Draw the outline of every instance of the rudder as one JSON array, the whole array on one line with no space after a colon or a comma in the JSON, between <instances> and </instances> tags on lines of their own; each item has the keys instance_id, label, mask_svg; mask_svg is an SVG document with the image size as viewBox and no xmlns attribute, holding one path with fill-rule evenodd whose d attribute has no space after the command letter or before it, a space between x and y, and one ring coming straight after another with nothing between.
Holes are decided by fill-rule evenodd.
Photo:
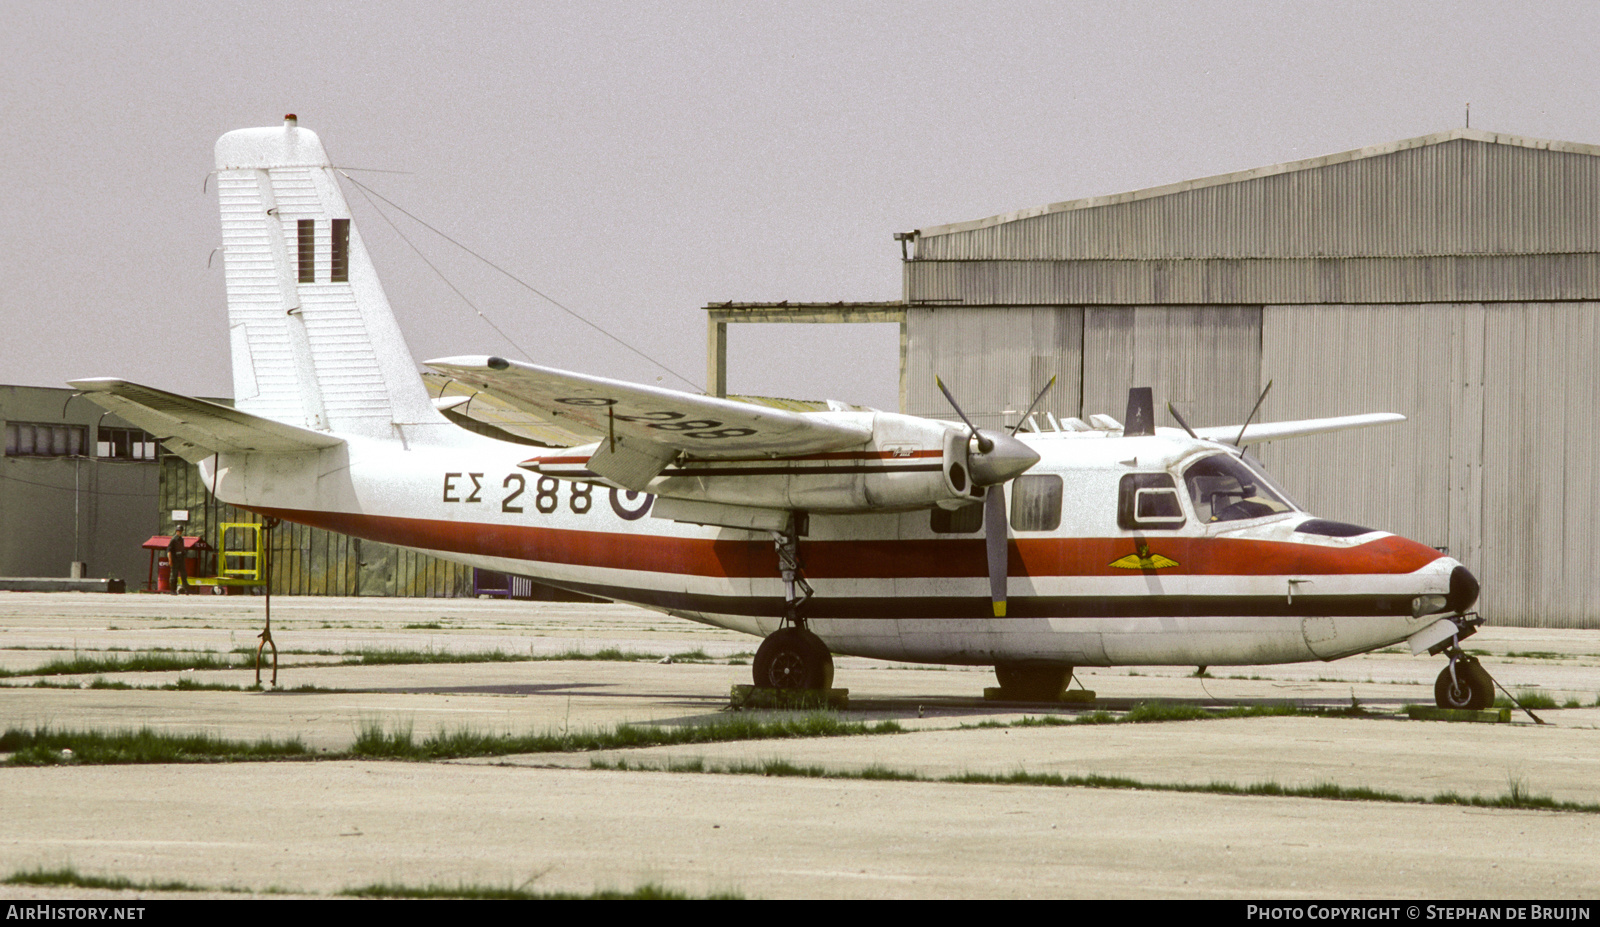
<instances>
[{"instance_id":1,"label":"rudder","mask_svg":"<svg viewBox=\"0 0 1600 927\"><path fill-rule=\"evenodd\" d=\"M395 436L397 425L441 422L431 403L354 223L320 139L289 116L283 126L240 130L224 134L215 145L236 407L260 416L317 430L381 437Z\"/></svg>"}]
</instances>

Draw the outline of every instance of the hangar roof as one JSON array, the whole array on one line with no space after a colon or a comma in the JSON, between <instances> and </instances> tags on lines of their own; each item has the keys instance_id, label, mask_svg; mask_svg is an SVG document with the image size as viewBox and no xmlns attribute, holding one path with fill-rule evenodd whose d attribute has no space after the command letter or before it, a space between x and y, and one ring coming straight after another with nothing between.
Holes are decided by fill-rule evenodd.
<instances>
[{"instance_id":1,"label":"hangar roof","mask_svg":"<svg viewBox=\"0 0 1600 927\"><path fill-rule=\"evenodd\" d=\"M918 229L916 260L1085 260L1108 259L1415 257L1447 255L1594 253L1600 245L1600 146L1529 138L1471 129L1455 130L1318 157L1118 194L1062 202L982 219Z\"/></svg>"}]
</instances>

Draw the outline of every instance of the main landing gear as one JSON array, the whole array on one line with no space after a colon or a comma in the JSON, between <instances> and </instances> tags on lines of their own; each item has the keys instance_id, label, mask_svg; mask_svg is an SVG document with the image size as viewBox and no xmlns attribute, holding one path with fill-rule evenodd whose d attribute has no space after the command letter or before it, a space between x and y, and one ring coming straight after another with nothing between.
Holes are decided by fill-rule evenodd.
<instances>
[{"instance_id":1,"label":"main landing gear","mask_svg":"<svg viewBox=\"0 0 1600 927\"><path fill-rule=\"evenodd\" d=\"M834 672L831 654L823 641L807 628L798 610L815 594L801 574L798 552L798 521L804 517L798 514L785 531L773 533L786 594L785 615L782 625L765 639L758 649L753 662L754 684L759 688L820 690L831 688ZM797 587L802 596L796 595Z\"/></svg>"},{"instance_id":2,"label":"main landing gear","mask_svg":"<svg viewBox=\"0 0 1600 927\"><path fill-rule=\"evenodd\" d=\"M1476 658L1465 653L1460 646L1460 639L1475 632L1483 618L1475 616L1455 619L1459 629L1456 635L1430 649L1430 653L1444 652L1450 661L1436 679L1435 690L1436 706L1447 709L1484 710L1492 707L1494 701L1495 683Z\"/></svg>"},{"instance_id":3,"label":"main landing gear","mask_svg":"<svg viewBox=\"0 0 1600 927\"><path fill-rule=\"evenodd\" d=\"M997 664L995 670L1001 692L1001 698L1012 701L1059 701L1072 679L1073 667L1017 664Z\"/></svg>"}]
</instances>

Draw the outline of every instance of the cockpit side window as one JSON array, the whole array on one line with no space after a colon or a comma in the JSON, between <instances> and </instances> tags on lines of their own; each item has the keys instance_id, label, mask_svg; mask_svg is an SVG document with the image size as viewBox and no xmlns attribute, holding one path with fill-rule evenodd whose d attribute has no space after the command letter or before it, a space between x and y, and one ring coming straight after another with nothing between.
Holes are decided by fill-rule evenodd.
<instances>
[{"instance_id":1,"label":"cockpit side window","mask_svg":"<svg viewBox=\"0 0 1600 927\"><path fill-rule=\"evenodd\" d=\"M1173 530L1181 527L1186 521L1174 479L1168 473L1134 473L1124 475L1120 481L1118 501L1118 525L1125 530Z\"/></svg>"},{"instance_id":2,"label":"cockpit side window","mask_svg":"<svg viewBox=\"0 0 1600 927\"><path fill-rule=\"evenodd\" d=\"M1208 523L1244 520L1292 511L1294 507L1271 488L1263 475L1258 473L1237 457L1224 453L1205 457L1190 466L1184 473L1184 480L1197 515Z\"/></svg>"}]
</instances>

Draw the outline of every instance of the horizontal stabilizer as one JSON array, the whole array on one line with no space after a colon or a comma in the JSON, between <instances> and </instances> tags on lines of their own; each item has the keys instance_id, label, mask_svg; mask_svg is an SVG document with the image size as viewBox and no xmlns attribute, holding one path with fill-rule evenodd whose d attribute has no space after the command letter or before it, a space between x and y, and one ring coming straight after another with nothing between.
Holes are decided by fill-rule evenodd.
<instances>
[{"instance_id":1,"label":"horizontal stabilizer","mask_svg":"<svg viewBox=\"0 0 1600 927\"><path fill-rule=\"evenodd\" d=\"M1398 413L1368 413L1355 415L1293 421L1252 424L1243 429L1242 444L1261 443L1406 421L1406 417ZM1202 427L1194 430L1196 437L1231 444L1240 439L1240 425Z\"/></svg>"},{"instance_id":2,"label":"horizontal stabilizer","mask_svg":"<svg viewBox=\"0 0 1600 927\"><path fill-rule=\"evenodd\" d=\"M868 413L798 413L776 408L590 376L493 357L473 356L446 358L427 362L428 366L487 393L505 404L604 436L606 450L628 448L609 462L619 474L637 480L648 471L652 477L677 451L703 457L820 453L863 444L873 438Z\"/></svg>"},{"instance_id":3,"label":"horizontal stabilizer","mask_svg":"<svg viewBox=\"0 0 1600 927\"><path fill-rule=\"evenodd\" d=\"M239 453L289 453L310 451L342 444L342 438L284 423L200 399L192 398L114 378L95 378L69 382L87 398L157 437L173 452L195 464L216 452Z\"/></svg>"}]
</instances>

